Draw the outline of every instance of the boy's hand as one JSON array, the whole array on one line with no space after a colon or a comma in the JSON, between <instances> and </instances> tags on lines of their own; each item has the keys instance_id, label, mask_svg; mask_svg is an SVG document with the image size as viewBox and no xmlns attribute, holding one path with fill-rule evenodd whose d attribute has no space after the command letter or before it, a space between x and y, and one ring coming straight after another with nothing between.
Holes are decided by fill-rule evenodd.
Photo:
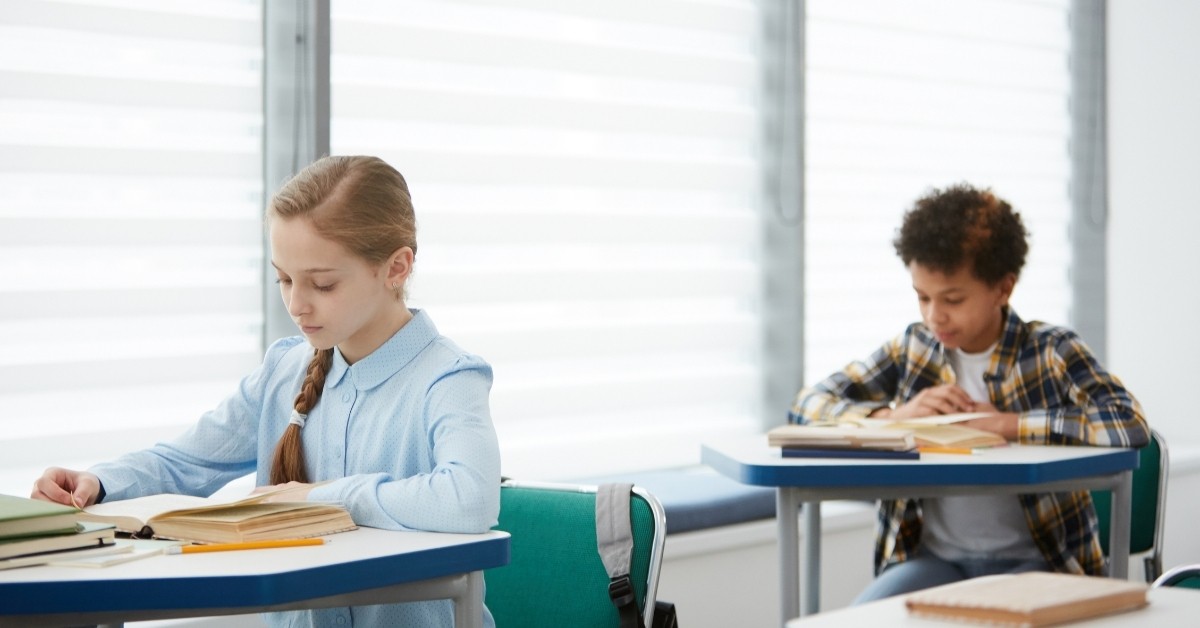
<instances>
[{"instance_id":1,"label":"boy's hand","mask_svg":"<svg viewBox=\"0 0 1200 628\"><path fill-rule=\"evenodd\" d=\"M81 508L94 504L99 493L100 483L98 477L91 473L55 467L51 467L36 481L31 492L31 498L43 500Z\"/></svg>"},{"instance_id":2,"label":"boy's hand","mask_svg":"<svg viewBox=\"0 0 1200 628\"><path fill-rule=\"evenodd\" d=\"M924 389L906 403L893 409L884 417L894 419L907 419L919 417L977 411L979 404L973 401L967 393L957 386L950 384L944 384Z\"/></svg>"},{"instance_id":3,"label":"boy's hand","mask_svg":"<svg viewBox=\"0 0 1200 628\"><path fill-rule=\"evenodd\" d=\"M958 423L964 426L991 432L998 434L1010 441L1017 441L1019 436L1018 431L1019 419L1016 413L1003 413L990 403L977 402L974 412L982 412L991 413L987 416Z\"/></svg>"}]
</instances>

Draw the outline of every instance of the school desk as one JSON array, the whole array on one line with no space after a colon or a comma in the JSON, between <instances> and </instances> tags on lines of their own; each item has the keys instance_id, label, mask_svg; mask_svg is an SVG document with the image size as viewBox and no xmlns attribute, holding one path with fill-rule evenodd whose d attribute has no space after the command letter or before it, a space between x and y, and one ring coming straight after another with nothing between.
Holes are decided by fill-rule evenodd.
<instances>
[{"instance_id":1,"label":"school desk","mask_svg":"<svg viewBox=\"0 0 1200 628\"><path fill-rule=\"evenodd\" d=\"M157 556L103 568L33 567L0 571L0 626L53 626L95 624L117 625L133 621L447 599L454 600L456 626L478 627L482 623L483 570L509 563L510 539L508 533L458 534L361 529L328 536L326 545Z\"/></svg>"},{"instance_id":2,"label":"school desk","mask_svg":"<svg viewBox=\"0 0 1200 628\"><path fill-rule=\"evenodd\" d=\"M755 435L702 445L701 461L724 475L746 484L776 487L777 532L779 539L781 590L781 624L797 616L819 611L820 535L820 501L834 499L873 499L937 497L958 495L1038 493L1078 490L1111 489L1113 497L1110 536L1110 570L1113 577L1125 578L1128 570L1132 484L1132 471L1139 463L1136 449L1018 445L982 450L976 455L922 453L921 460L893 460L826 458L783 458L778 447L767 447L767 435ZM804 560L799 558L797 512L803 502ZM803 596L800 591L801 561L805 570Z\"/></svg>"}]
</instances>

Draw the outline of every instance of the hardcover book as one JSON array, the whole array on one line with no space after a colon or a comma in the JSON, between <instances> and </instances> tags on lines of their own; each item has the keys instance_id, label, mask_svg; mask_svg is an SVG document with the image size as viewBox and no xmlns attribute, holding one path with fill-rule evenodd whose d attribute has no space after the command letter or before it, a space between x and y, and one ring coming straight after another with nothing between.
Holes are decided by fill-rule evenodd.
<instances>
[{"instance_id":1,"label":"hardcover book","mask_svg":"<svg viewBox=\"0 0 1200 628\"><path fill-rule=\"evenodd\" d=\"M15 496L0 494L0 539L4 539L53 534L67 534L76 532L76 515L80 511L76 508L51 502Z\"/></svg>"},{"instance_id":2,"label":"hardcover book","mask_svg":"<svg viewBox=\"0 0 1200 628\"><path fill-rule=\"evenodd\" d=\"M1031 572L980 577L919 591L908 596L904 602L912 614L926 617L997 625L1038 627L1065 623L1140 608L1147 604L1147 584L1101 577L1041 572Z\"/></svg>"},{"instance_id":3,"label":"hardcover book","mask_svg":"<svg viewBox=\"0 0 1200 628\"><path fill-rule=\"evenodd\" d=\"M340 504L300 501L266 501L272 493L266 492L233 501L183 495L163 494L96 504L79 513L79 520L112 523L119 530L141 538L164 538L199 543L227 543L320 536L357 529L348 512Z\"/></svg>"},{"instance_id":4,"label":"hardcover book","mask_svg":"<svg viewBox=\"0 0 1200 628\"><path fill-rule=\"evenodd\" d=\"M0 541L0 561L35 554L108 545L114 544L115 530L111 524L83 523L73 527L72 533L33 537L24 537Z\"/></svg>"},{"instance_id":5,"label":"hardcover book","mask_svg":"<svg viewBox=\"0 0 1200 628\"><path fill-rule=\"evenodd\" d=\"M768 445L774 447L809 449L911 451L915 449L916 444L910 431L887 428L860 427L852 425L806 425L790 424L773 428L768 433Z\"/></svg>"},{"instance_id":6,"label":"hardcover book","mask_svg":"<svg viewBox=\"0 0 1200 628\"><path fill-rule=\"evenodd\" d=\"M855 423L861 426L882 429L897 429L911 432L918 446L929 447L970 448L983 448L1004 446L1008 443L1003 437L995 433L958 424L973 419L985 417L987 413L959 413L904 419L870 418L855 419Z\"/></svg>"}]
</instances>

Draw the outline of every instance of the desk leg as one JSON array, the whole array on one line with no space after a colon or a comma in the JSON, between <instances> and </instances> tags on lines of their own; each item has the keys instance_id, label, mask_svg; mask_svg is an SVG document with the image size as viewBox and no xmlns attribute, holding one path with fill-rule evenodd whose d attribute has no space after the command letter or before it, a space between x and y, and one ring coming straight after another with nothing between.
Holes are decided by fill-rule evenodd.
<instances>
[{"instance_id":1,"label":"desk leg","mask_svg":"<svg viewBox=\"0 0 1200 628\"><path fill-rule=\"evenodd\" d=\"M804 564L805 568L801 615L810 615L819 612L820 601L821 541L821 525L820 502L816 501L804 502L803 509L804 524L803 531L805 542Z\"/></svg>"},{"instance_id":2,"label":"desk leg","mask_svg":"<svg viewBox=\"0 0 1200 628\"><path fill-rule=\"evenodd\" d=\"M464 586L458 588L458 595L453 598L454 608L454 625L458 628L482 628L483 575L479 570L465 574Z\"/></svg>"},{"instance_id":3,"label":"desk leg","mask_svg":"<svg viewBox=\"0 0 1200 628\"><path fill-rule=\"evenodd\" d=\"M788 621L799 616L799 570L798 511L800 507L800 501L796 490L790 487L778 487L776 509L780 558L780 578L781 626L785 626Z\"/></svg>"},{"instance_id":4,"label":"desk leg","mask_svg":"<svg viewBox=\"0 0 1200 628\"><path fill-rule=\"evenodd\" d=\"M1124 579L1128 578L1128 569L1130 549L1132 506L1132 471L1127 471L1121 474L1121 478L1117 486L1113 489L1110 513L1110 537L1109 541L1110 567L1110 577Z\"/></svg>"}]
</instances>

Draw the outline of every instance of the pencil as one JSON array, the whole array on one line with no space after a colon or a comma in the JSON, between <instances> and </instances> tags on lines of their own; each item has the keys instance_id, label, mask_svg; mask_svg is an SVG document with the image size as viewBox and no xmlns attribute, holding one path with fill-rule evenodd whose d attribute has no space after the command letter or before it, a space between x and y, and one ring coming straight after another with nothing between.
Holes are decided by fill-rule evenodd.
<instances>
[{"instance_id":1,"label":"pencil","mask_svg":"<svg viewBox=\"0 0 1200 628\"><path fill-rule=\"evenodd\" d=\"M326 539L320 538L301 538L299 539L291 539L271 540L237 543L177 546L167 548L166 554L185 554L224 551L274 548L323 545Z\"/></svg>"},{"instance_id":2,"label":"pencil","mask_svg":"<svg viewBox=\"0 0 1200 628\"><path fill-rule=\"evenodd\" d=\"M918 447L918 450L922 453L962 454L969 455L976 453L972 448L943 447L931 446L929 447Z\"/></svg>"}]
</instances>

